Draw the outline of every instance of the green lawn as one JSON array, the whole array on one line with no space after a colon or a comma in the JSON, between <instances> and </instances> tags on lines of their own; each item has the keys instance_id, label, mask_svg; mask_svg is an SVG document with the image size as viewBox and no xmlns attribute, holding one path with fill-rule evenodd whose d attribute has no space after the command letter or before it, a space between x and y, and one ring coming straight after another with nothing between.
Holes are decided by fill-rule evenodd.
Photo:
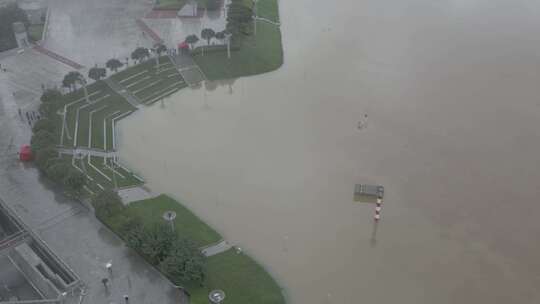
<instances>
[{"instance_id":1,"label":"green lawn","mask_svg":"<svg viewBox=\"0 0 540 304\"><path fill-rule=\"evenodd\" d=\"M275 22L279 22L279 8L276 1L272 0L271 1L267 0L261 0L263 1L258 1L257 5L257 9L258 17L265 18Z\"/></svg>"},{"instance_id":2,"label":"green lawn","mask_svg":"<svg viewBox=\"0 0 540 304\"><path fill-rule=\"evenodd\" d=\"M280 288L271 276L257 263L246 254L237 254L234 249L230 250L208 258L207 263L208 277L205 288L200 288L190 289L191 295L191 302L195 304L206 304L208 300L208 293L214 289L221 289L225 291L226 295L225 303L244 304L284 304L285 300Z\"/></svg>"},{"instance_id":3,"label":"green lawn","mask_svg":"<svg viewBox=\"0 0 540 304\"><path fill-rule=\"evenodd\" d=\"M35 25L30 25L27 30L28 35L31 41L32 41L36 42L41 40L43 35L44 25L42 24L37 24Z\"/></svg>"},{"instance_id":4,"label":"green lawn","mask_svg":"<svg viewBox=\"0 0 540 304\"><path fill-rule=\"evenodd\" d=\"M183 236L191 239L196 242L199 247L201 247L218 242L222 238L217 232L202 221L199 218L186 208L173 199L166 195L161 195L151 199L130 203L126 211L134 215L138 215L147 224L151 224L157 222L162 222L165 220L161 217L165 211L171 210L176 212L177 216L174 223L176 231Z\"/></svg>"},{"instance_id":5,"label":"green lawn","mask_svg":"<svg viewBox=\"0 0 540 304\"><path fill-rule=\"evenodd\" d=\"M278 69L283 63L283 53L281 39L281 33L279 27L262 21L258 21L257 26L257 35L244 36L237 42L239 49L231 52L231 59L228 59L226 51L222 52L212 52L203 56L198 53L194 54L194 58L208 79L213 80L235 78L269 72ZM278 20L278 9L276 0L259 1L259 15L274 20Z\"/></svg>"},{"instance_id":6,"label":"green lawn","mask_svg":"<svg viewBox=\"0 0 540 304\"><path fill-rule=\"evenodd\" d=\"M227 294L226 303L245 304L255 303L260 304L283 304L285 301L280 288L271 276L256 262L246 254L237 254L233 248L227 251L207 259L207 279L204 287L186 285L191 295L191 304L208 304L208 291L217 288L223 289ZM135 215L140 217L147 226L157 222L164 222L162 216L165 211L172 210L176 212L177 216L174 223L177 234L193 239L200 247L218 242L222 238L218 233L202 221L195 215L176 201L166 195L161 195L155 198L130 203L124 212L130 215ZM115 231L119 231L114 217L106 222L109 227Z\"/></svg>"}]
</instances>

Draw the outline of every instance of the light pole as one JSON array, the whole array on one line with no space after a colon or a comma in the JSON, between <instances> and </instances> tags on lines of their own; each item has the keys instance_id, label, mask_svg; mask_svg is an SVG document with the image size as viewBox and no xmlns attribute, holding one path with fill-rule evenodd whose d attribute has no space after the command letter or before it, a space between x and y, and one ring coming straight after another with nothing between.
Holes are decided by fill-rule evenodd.
<instances>
[{"instance_id":1,"label":"light pole","mask_svg":"<svg viewBox=\"0 0 540 304\"><path fill-rule=\"evenodd\" d=\"M227 51L228 59L232 58L231 57L230 46L230 42L232 34L230 33L225 33L225 37L227 42Z\"/></svg>"},{"instance_id":2,"label":"light pole","mask_svg":"<svg viewBox=\"0 0 540 304\"><path fill-rule=\"evenodd\" d=\"M210 292L209 295L210 304L218 304L222 303L225 298L225 292L221 290L214 290Z\"/></svg>"},{"instance_id":3,"label":"light pole","mask_svg":"<svg viewBox=\"0 0 540 304\"><path fill-rule=\"evenodd\" d=\"M254 16L253 20L254 24L254 34L257 35L257 23L258 11L257 6L258 0L253 0L254 6Z\"/></svg>"},{"instance_id":4,"label":"light pole","mask_svg":"<svg viewBox=\"0 0 540 304\"><path fill-rule=\"evenodd\" d=\"M171 225L171 229L174 233L174 220L176 217L176 212L172 211L166 211L165 213L164 211L163 218Z\"/></svg>"}]
</instances>

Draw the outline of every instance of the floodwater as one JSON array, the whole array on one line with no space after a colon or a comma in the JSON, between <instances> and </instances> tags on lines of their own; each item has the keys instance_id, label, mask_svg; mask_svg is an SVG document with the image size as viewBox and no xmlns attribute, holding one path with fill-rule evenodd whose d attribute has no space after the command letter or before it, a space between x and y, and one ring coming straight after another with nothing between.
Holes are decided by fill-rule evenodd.
<instances>
[{"instance_id":1,"label":"floodwater","mask_svg":"<svg viewBox=\"0 0 540 304\"><path fill-rule=\"evenodd\" d=\"M471 0L443 1L416 0L362 1L281 1L282 30L286 63L278 72L243 79L211 89L185 89L164 102L138 112L120 124L122 160L138 171L154 191L172 194L263 264L284 288L290 303L540 303L540 220L540 186L540 37L540 1ZM386 188L382 219L372 241L374 205L352 202L354 183L381 183Z\"/></svg>"}]
</instances>

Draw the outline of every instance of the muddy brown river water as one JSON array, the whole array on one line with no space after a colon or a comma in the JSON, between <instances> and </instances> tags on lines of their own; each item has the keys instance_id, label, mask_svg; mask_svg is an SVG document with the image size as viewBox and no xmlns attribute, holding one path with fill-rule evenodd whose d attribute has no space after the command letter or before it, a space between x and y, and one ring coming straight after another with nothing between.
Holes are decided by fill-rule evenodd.
<instances>
[{"instance_id":1,"label":"muddy brown river water","mask_svg":"<svg viewBox=\"0 0 540 304\"><path fill-rule=\"evenodd\" d=\"M540 35L540 2L519 0L387 1L315 1L300 0L280 2L285 63L278 72L238 79L231 86L221 85L214 89L186 89L120 123L120 149L122 160L141 174L154 191L173 194L232 242L239 245L264 265L284 288L290 303L540 303L540 220ZM380 183L387 189L375 243L371 242L374 206L352 201L354 183ZM369 117L360 131L356 126L365 114Z\"/></svg>"}]
</instances>

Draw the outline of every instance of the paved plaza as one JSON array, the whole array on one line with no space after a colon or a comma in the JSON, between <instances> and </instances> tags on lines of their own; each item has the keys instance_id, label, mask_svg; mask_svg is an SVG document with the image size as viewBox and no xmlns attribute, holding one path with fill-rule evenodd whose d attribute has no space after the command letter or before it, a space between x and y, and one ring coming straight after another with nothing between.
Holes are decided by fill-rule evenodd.
<instances>
[{"instance_id":1,"label":"paved plaza","mask_svg":"<svg viewBox=\"0 0 540 304\"><path fill-rule=\"evenodd\" d=\"M20 116L19 111L36 111L43 88L59 86L64 75L74 68L29 47L21 53L13 51L0 54L0 64L8 71L0 72L0 172L0 195L21 217L82 279L84 288L78 291L69 298L68 303L122 303L124 294L130 295L130 303L186 303L178 289L122 242L118 237L96 219L87 205L68 199L41 177L34 165L20 163L17 156L18 147L29 142L31 130L26 120ZM51 0L51 11L47 39L41 46L89 68L98 63L102 66L110 57L127 58L136 46L151 46L152 42L142 35L135 22L136 18L143 16L150 6L150 1L82 1ZM9 270L10 285L20 287L20 292L28 299L33 297L32 291L14 271ZM112 273L107 272L105 264L112 261ZM110 281L106 289L102 282L103 277ZM9 265L6 261L0 260L0 265ZM81 69L81 73L86 74L88 69ZM9 278L0 277L3 282Z\"/></svg>"}]
</instances>

